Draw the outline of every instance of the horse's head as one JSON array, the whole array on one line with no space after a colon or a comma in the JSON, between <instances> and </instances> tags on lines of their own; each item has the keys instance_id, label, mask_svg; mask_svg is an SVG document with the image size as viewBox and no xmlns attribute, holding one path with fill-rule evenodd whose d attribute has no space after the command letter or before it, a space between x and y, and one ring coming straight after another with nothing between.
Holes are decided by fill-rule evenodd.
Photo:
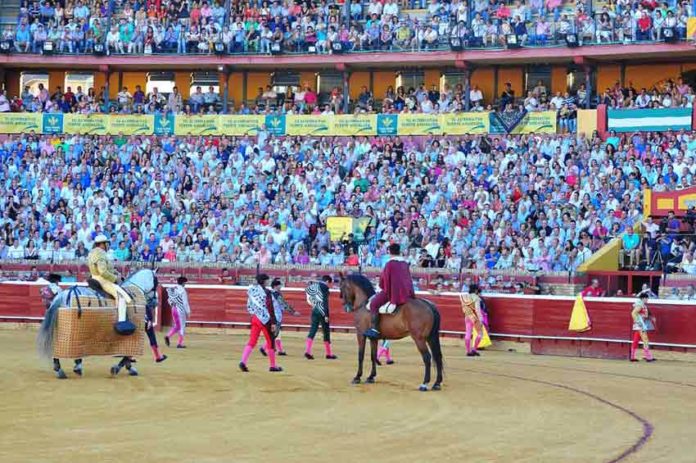
<instances>
[{"instance_id":1,"label":"horse's head","mask_svg":"<svg viewBox=\"0 0 696 463\"><path fill-rule=\"evenodd\" d=\"M157 269L142 269L137 271L125 280L124 284L131 284L139 288L143 293L147 301L148 306L149 305L157 303L157 288L158 286Z\"/></svg>"},{"instance_id":2,"label":"horse's head","mask_svg":"<svg viewBox=\"0 0 696 463\"><path fill-rule=\"evenodd\" d=\"M350 312L360 309L364 307L368 299L374 295L375 291L373 286L369 279L360 274L354 274L344 277L343 274L339 274L341 279L340 290L346 312Z\"/></svg>"}]
</instances>

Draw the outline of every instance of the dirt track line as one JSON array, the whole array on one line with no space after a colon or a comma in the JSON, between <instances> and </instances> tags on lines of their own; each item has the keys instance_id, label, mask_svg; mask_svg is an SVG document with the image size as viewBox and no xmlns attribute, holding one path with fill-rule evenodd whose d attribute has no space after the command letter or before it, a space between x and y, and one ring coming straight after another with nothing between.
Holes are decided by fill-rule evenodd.
<instances>
[{"instance_id":1,"label":"dirt track line","mask_svg":"<svg viewBox=\"0 0 696 463\"><path fill-rule=\"evenodd\" d=\"M650 438L654 431L654 425L647 420L631 410L594 394L574 387L548 381L514 375L487 372L465 368L462 370L484 375L508 378L540 384L570 391L590 398L628 415L641 424L643 429L641 437L630 447L616 457L611 459L606 463L619 463L640 450Z\"/></svg>"},{"instance_id":2,"label":"dirt track line","mask_svg":"<svg viewBox=\"0 0 696 463\"><path fill-rule=\"evenodd\" d=\"M663 380L641 376L618 373L605 372L592 370L588 370L580 368L563 367L547 365L532 364L500 361L496 360L497 363L518 366L530 366L540 368L581 372L595 374L603 376L609 376L643 380L657 383L674 385L692 388L696 388L694 384L668 380Z\"/></svg>"}]
</instances>

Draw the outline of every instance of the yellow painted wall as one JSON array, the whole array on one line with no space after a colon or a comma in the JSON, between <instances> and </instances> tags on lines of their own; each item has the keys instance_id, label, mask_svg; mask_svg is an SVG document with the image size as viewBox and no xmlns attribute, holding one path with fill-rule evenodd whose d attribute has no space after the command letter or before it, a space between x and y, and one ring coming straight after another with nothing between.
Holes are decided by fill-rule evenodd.
<instances>
[{"instance_id":1,"label":"yellow painted wall","mask_svg":"<svg viewBox=\"0 0 696 463\"><path fill-rule=\"evenodd\" d=\"M375 100L381 100L383 99L387 89L390 86L395 86L396 81L396 77L394 71L376 71L374 73L373 82L374 88L372 89ZM439 84L439 80L434 83Z\"/></svg>"},{"instance_id":2,"label":"yellow painted wall","mask_svg":"<svg viewBox=\"0 0 696 463\"><path fill-rule=\"evenodd\" d=\"M65 71L49 71L48 88L50 93L53 93L58 85L64 90L65 76Z\"/></svg>"},{"instance_id":3,"label":"yellow painted wall","mask_svg":"<svg viewBox=\"0 0 696 463\"><path fill-rule=\"evenodd\" d=\"M117 72L113 72L110 74L109 85L109 97L112 99L116 97L119 91L118 86L119 80L119 76ZM106 81L104 72L94 72L94 84L95 92L99 94Z\"/></svg>"},{"instance_id":4,"label":"yellow painted wall","mask_svg":"<svg viewBox=\"0 0 696 463\"><path fill-rule=\"evenodd\" d=\"M190 95L191 77L191 72L181 71L183 72L176 72L174 77L175 83L183 99L188 99Z\"/></svg>"},{"instance_id":5,"label":"yellow painted wall","mask_svg":"<svg viewBox=\"0 0 696 463\"><path fill-rule=\"evenodd\" d=\"M232 103L237 107L242 103L244 99L243 92L243 73L239 72L231 73L229 83L229 88L230 106Z\"/></svg>"},{"instance_id":6,"label":"yellow painted wall","mask_svg":"<svg viewBox=\"0 0 696 463\"><path fill-rule=\"evenodd\" d=\"M498 96L494 94L494 88L495 72L494 68L475 68L471 74L470 81L471 86L477 85L482 92L486 103L491 103Z\"/></svg>"},{"instance_id":7,"label":"yellow painted wall","mask_svg":"<svg viewBox=\"0 0 696 463\"><path fill-rule=\"evenodd\" d=\"M432 85L436 85L439 89L440 83L441 71L438 69L428 69L424 71L424 80L427 89L430 89Z\"/></svg>"},{"instance_id":8,"label":"yellow painted wall","mask_svg":"<svg viewBox=\"0 0 696 463\"><path fill-rule=\"evenodd\" d=\"M370 82L370 71L363 71L361 72L353 72L350 74L349 85L349 90L351 99L353 100L357 99L361 91L362 86L366 86L369 90ZM379 99L383 98L380 95Z\"/></svg>"},{"instance_id":9,"label":"yellow painted wall","mask_svg":"<svg viewBox=\"0 0 696 463\"><path fill-rule=\"evenodd\" d=\"M551 93L554 94L558 92L564 93L567 89L567 66L553 66L551 73ZM532 88L537 84L533 83Z\"/></svg>"},{"instance_id":10,"label":"yellow painted wall","mask_svg":"<svg viewBox=\"0 0 696 463\"><path fill-rule=\"evenodd\" d=\"M20 77L21 75L19 71L11 71L7 70L9 71L5 71L5 88L7 91L8 96L20 96L22 89L20 89Z\"/></svg>"},{"instance_id":11,"label":"yellow painted wall","mask_svg":"<svg viewBox=\"0 0 696 463\"><path fill-rule=\"evenodd\" d=\"M510 82L517 97L523 96L523 67L499 67L498 82L498 87L499 93L502 93L506 82Z\"/></svg>"},{"instance_id":12,"label":"yellow painted wall","mask_svg":"<svg viewBox=\"0 0 696 463\"><path fill-rule=\"evenodd\" d=\"M657 65L634 65L626 66L625 84L627 85L631 82L638 92L643 86L649 90L653 85L660 83L670 78L675 79L680 75L681 70L679 64L661 64Z\"/></svg>"},{"instance_id":13,"label":"yellow painted wall","mask_svg":"<svg viewBox=\"0 0 696 463\"><path fill-rule=\"evenodd\" d=\"M300 83L302 86L307 85L309 85L311 89L316 91L316 73L314 72L301 72L300 75Z\"/></svg>"},{"instance_id":14,"label":"yellow painted wall","mask_svg":"<svg viewBox=\"0 0 696 463\"><path fill-rule=\"evenodd\" d=\"M147 79L146 73L142 72L123 72L122 77L122 86L126 86L131 94L134 93L136 86L140 85L142 90L145 91L146 87Z\"/></svg>"},{"instance_id":15,"label":"yellow painted wall","mask_svg":"<svg viewBox=\"0 0 696 463\"><path fill-rule=\"evenodd\" d=\"M585 110L587 109L580 109L577 113L577 134L584 134L586 138L590 138L592 134L597 128L597 110L595 109Z\"/></svg>"},{"instance_id":16,"label":"yellow painted wall","mask_svg":"<svg viewBox=\"0 0 696 463\"><path fill-rule=\"evenodd\" d=\"M613 87L616 82L621 80L621 70L620 65L600 65L597 70L596 84L600 94L602 92L607 88Z\"/></svg>"},{"instance_id":17,"label":"yellow painted wall","mask_svg":"<svg viewBox=\"0 0 696 463\"><path fill-rule=\"evenodd\" d=\"M265 86L270 84L271 80L271 76L270 73L255 73L249 72L247 80L247 93L245 97L246 100L252 100L257 96L258 92L258 88L260 87L265 89Z\"/></svg>"}]
</instances>

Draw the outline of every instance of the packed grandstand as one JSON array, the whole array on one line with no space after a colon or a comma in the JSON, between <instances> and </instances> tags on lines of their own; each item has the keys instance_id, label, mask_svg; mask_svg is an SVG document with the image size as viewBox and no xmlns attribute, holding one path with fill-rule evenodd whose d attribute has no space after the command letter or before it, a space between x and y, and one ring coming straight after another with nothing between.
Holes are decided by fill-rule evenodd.
<instances>
[{"instance_id":1,"label":"packed grandstand","mask_svg":"<svg viewBox=\"0 0 696 463\"><path fill-rule=\"evenodd\" d=\"M399 243L412 266L453 271L574 272L615 237L623 248L620 266L696 273L691 240L680 238L692 225L685 212L647 217L644 192L678 192L694 185L696 140L690 129L694 96L690 66L665 64L653 79L626 52L685 45L693 6L687 2L576 2L400 1L304 2L88 1L8 3L2 17L12 16L0 43L0 56L14 60L31 53L40 63L4 61L5 86L0 97L2 207L0 260L83 261L98 233L107 235L116 261L169 262L230 266L304 265L382 267L386 261L388 244ZM611 50L626 61L620 67L569 53L567 63L548 65L527 54L527 66L468 64L466 50L536 49L545 54L551 46L563 53L595 48ZM369 51L416 60L432 51L452 53L454 68L432 66L418 71L373 63L370 69L340 65L341 57ZM235 71L235 55L246 54L250 58L299 56L305 67L324 58L316 73L273 70L267 61ZM151 60L203 53L204 73L163 61L149 74L127 60L152 54ZM84 70L73 72L54 59L71 53ZM640 117L649 117L650 127L640 124ZM336 69L324 74L326 62Z\"/></svg>"}]
</instances>

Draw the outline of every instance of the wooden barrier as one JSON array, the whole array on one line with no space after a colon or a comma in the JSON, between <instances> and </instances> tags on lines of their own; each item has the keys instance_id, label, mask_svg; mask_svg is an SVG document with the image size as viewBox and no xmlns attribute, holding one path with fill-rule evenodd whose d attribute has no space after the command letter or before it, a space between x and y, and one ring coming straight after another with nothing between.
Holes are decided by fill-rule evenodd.
<instances>
[{"instance_id":1,"label":"wooden barrier","mask_svg":"<svg viewBox=\"0 0 696 463\"><path fill-rule=\"evenodd\" d=\"M628 358L632 322L630 316L633 299L623 298L587 298L586 303L593 329L583 333L569 332L567 328L574 301L573 297L483 294L490 313L490 331L494 338L531 343L531 352L538 354L609 358ZM192 310L189 326L212 327L247 327L250 320L246 310L246 287L217 285L187 285ZM649 304L652 312L657 318L657 331L651 334L651 341L659 348L696 351L696 305L683 301L652 300ZM26 282L0 283L0 321L35 322L41 320L44 310L39 294L40 284ZM457 293L425 294L421 294L436 303L441 313L443 335L460 337L464 335L464 322ZM308 326L310 310L303 289L290 287L283 290L286 298L293 307L302 313L301 317L285 317L284 324L286 329L304 330ZM332 290L330 298L332 329L347 332L353 330L353 315L345 312L337 290ZM171 320L166 291L160 291L160 326L170 324Z\"/></svg>"}]
</instances>

